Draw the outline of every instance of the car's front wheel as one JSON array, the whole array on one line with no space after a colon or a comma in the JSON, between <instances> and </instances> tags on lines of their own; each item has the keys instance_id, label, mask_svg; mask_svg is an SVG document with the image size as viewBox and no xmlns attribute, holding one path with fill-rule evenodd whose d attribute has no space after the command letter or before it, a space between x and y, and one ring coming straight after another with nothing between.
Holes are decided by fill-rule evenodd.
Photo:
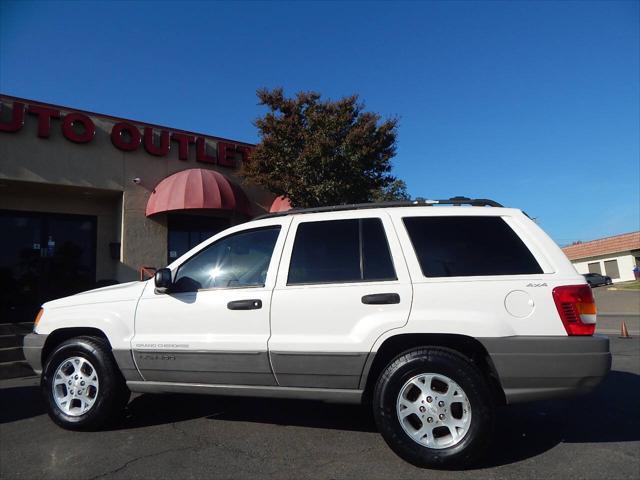
<instances>
[{"instance_id":1,"label":"car's front wheel","mask_svg":"<svg viewBox=\"0 0 640 480\"><path fill-rule=\"evenodd\" d=\"M484 377L475 365L462 355L452 350L441 348L421 348L403 354L392 361L380 376L376 385L373 398L374 416L378 427L385 440L398 455L417 466L442 468L468 465L477 459L487 445L493 428L494 416L494 405Z\"/></svg>"},{"instance_id":2,"label":"car's front wheel","mask_svg":"<svg viewBox=\"0 0 640 480\"><path fill-rule=\"evenodd\" d=\"M76 430L83 429L98 429L120 413L128 401L130 393L118 368L108 345L100 338L83 336L67 340L58 346L47 359L43 372L41 383L49 415L53 421L64 428Z\"/></svg>"}]
</instances>

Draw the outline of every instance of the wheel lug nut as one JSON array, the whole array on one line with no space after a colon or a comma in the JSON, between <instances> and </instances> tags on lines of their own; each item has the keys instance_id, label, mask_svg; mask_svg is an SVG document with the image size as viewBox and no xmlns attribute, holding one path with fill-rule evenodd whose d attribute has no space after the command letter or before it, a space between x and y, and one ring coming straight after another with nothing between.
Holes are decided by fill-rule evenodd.
<instances>
[{"instance_id":1,"label":"wheel lug nut","mask_svg":"<svg viewBox=\"0 0 640 480\"><path fill-rule=\"evenodd\" d=\"M428 417L427 420L428 423L432 423L433 422L433 418L432 417Z\"/></svg>"},{"instance_id":2,"label":"wheel lug nut","mask_svg":"<svg viewBox=\"0 0 640 480\"><path fill-rule=\"evenodd\" d=\"M431 403L433 399L432 398L431 396L427 396L426 400L427 400L428 403Z\"/></svg>"},{"instance_id":3,"label":"wheel lug nut","mask_svg":"<svg viewBox=\"0 0 640 480\"><path fill-rule=\"evenodd\" d=\"M85 384L85 382L83 381L81 381L81 385L84 386Z\"/></svg>"},{"instance_id":4,"label":"wheel lug nut","mask_svg":"<svg viewBox=\"0 0 640 480\"><path fill-rule=\"evenodd\" d=\"M439 401L438 404L439 407L444 407L444 403L443 401Z\"/></svg>"},{"instance_id":5,"label":"wheel lug nut","mask_svg":"<svg viewBox=\"0 0 640 480\"><path fill-rule=\"evenodd\" d=\"M420 412L423 413L427 410L426 409L424 406L420 406L419 409Z\"/></svg>"},{"instance_id":6,"label":"wheel lug nut","mask_svg":"<svg viewBox=\"0 0 640 480\"><path fill-rule=\"evenodd\" d=\"M440 414L439 417L440 420L442 420L446 417L445 416L444 414Z\"/></svg>"}]
</instances>

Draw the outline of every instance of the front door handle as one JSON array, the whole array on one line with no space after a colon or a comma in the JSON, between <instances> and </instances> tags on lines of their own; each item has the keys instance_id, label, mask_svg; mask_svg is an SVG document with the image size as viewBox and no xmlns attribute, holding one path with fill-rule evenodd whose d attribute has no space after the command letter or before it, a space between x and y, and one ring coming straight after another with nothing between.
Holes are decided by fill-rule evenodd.
<instances>
[{"instance_id":1,"label":"front door handle","mask_svg":"<svg viewBox=\"0 0 640 480\"><path fill-rule=\"evenodd\" d=\"M400 298L399 294L395 293L383 293L379 294L372 294L363 296L361 300L363 304L377 305L388 304L396 304L400 303Z\"/></svg>"},{"instance_id":2,"label":"front door handle","mask_svg":"<svg viewBox=\"0 0 640 480\"><path fill-rule=\"evenodd\" d=\"M242 300L232 301L227 304L227 308L231 310L245 310L262 309L262 301L259 299L248 299L246 300Z\"/></svg>"}]
</instances>

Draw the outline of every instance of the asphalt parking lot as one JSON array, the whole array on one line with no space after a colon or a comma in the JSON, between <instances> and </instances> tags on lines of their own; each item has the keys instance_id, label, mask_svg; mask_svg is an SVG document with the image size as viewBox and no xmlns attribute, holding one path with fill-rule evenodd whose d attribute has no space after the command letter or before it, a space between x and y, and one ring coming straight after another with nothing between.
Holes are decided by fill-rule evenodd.
<instances>
[{"instance_id":1,"label":"asphalt parking lot","mask_svg":"<svg viewBox=\"0 0 640 480\"><path fill-rule=\"evenodd\" d=\"M196 478L428 478L434 479L529 478L640 478L640 316L632 312L600 317L598 330L609 335L614 356L612 373L593 393L577 398L512 406L500 409L493 443L485 460L470 470L447 472L417 469L395 456L376 431L371 417L360 407L303 401L267 400L179 395L142 395L132 398L125 419L107 431L86 433L63 431L46 417L36 378L0 381L0 475L1 479ZM621 340L616 333L624 320L634 338Z\"/></svg>"},{"instance_id":2,"label":"asphalt parking lot","mask_svg":"<svg viewBox=\"0 0 640 480\"><path fill-rule=\"evenodd\" d=\"M640 290L621 290L614 286L613 288L599 287L592 289L597 305L598 311L601 315L608 316L640 315Z\"/></svg>"}]
</instances>

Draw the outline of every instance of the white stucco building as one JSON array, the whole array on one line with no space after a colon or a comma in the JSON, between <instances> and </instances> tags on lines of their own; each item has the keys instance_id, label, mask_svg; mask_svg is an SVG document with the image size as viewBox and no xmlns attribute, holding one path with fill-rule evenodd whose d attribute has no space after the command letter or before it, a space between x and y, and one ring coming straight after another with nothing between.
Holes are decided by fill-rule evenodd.
<instances>
[{"instance_id":1,"label":"white stucco building","mask_svg":"<svg viewBox=\"0 0 640 480\"><path fill-rule=\"evenodd\" d=\"M640 231L638 231L590 241L577 243L563 248L565 253L579 273L600 273L611 277L614 283L634 280L634 267L640 266Z\"/></svg>"}]
</instances>

